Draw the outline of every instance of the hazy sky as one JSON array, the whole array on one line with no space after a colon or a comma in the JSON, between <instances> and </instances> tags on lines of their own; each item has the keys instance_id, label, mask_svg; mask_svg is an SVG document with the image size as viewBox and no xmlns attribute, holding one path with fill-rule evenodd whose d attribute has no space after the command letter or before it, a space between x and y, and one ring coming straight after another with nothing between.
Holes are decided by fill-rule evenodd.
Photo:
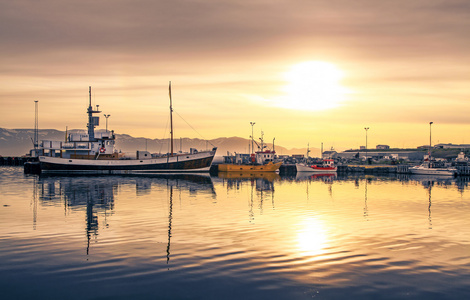
<instances>
[{"instance_id":1,"label":"hazy sky","mask_svg":"<svg viewBox=\"0 0 470 300\"><path fill-rule=\"evenodd\" d=\"M88 86L92 86L92 99L109 118L109 128L121 133L152 138L168 138L168 82L172 81L176 137L211 138L237 136L249 138L253 121L256 138L263 129L266 140L288 147L318 147L355 148L365 144L365 127L369 127L368 147L386 143L393 147L413 147L429 143L429 122L433 121L432 134L433 142L470 143L470 29L470 1L436 0L391 1L363 0L290 0L216 1L94 0L66 1L60 0L12 1L0 0L0 128L32 128L34 124L34 100L39 100L39 126L43 129L85 128L88 99ZM106 124L102 116L101 129Z\"/></svg>"}]
</instances>

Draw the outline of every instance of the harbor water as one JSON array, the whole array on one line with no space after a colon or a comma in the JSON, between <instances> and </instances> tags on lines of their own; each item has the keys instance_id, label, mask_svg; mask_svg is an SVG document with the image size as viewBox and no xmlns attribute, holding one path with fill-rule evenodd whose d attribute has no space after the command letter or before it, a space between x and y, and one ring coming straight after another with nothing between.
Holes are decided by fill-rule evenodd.
<instances>
[{"instance_id":1,"label":"harbor water","mask_svg":"<svg viewBox=\"0 0 470 300\"><path fill-rule=\"evenodd\" d=\"M295 175L282 177L276 174L251 175L247 174L123 176L50 176L24 175L22 167L0 167L0 299L352 299L462 299L470 297L470 192L466 177L453 178L415 177L408 175Z\"/></svg>"}]
</instances>

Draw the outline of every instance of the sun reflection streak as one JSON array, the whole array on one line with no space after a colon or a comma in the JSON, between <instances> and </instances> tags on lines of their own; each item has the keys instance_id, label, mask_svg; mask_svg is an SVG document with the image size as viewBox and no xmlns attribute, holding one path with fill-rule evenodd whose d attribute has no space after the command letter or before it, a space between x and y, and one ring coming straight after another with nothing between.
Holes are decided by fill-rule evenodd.
<instances>
[{"instance_id":1,"label":"sun reflection streak","mask_svg":"<svg viewBox=\"0 0 470 300\"><path fill-rule=\"evenodd\" d=\"M324 227L323 223L317 218L309 218L302 221L299 225L299 229L297 233L297 241L298 249L302 255L310 256L314 256L319 255L325 253L328 243L327 232Z\"/></svg>"}]
</instances>

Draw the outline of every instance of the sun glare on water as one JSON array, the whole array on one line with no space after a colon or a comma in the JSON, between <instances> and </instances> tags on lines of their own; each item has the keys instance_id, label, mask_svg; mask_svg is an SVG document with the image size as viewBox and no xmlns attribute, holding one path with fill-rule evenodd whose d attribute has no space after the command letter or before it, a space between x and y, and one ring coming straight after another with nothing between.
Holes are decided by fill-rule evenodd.
<instances>
[{"instance_id":1,"label":"sun glare on water","mask_svg":"<svg viewBox=\"0 0 470 300\"><path fill-rule=\"evenodd\" d=\"M287 84L282 89L285 94L274 101L275 105L285 108L294 109L315 111L329 109L337 107L345 100L347 92L346 88L341 86L340 82L344 75L342 71L332 64L327 62L317 61L306 61L293 66L289 71L284 74L284 78Z\"/></svg>"},{"instance_id":2,"label":"sun glare on water","mask_svg":"<svg viewBox=\"0 0 470 300\"><path fill-rule=\"evenodd\" d=\"M322 223L318 220L313 218L309 218L300 223L300 228L297 234L297 238L298 250L304 255L308 255L313 256L317 255L322 254L327 246L327 234L324 228Z\"/></svg>"}]
</instances>

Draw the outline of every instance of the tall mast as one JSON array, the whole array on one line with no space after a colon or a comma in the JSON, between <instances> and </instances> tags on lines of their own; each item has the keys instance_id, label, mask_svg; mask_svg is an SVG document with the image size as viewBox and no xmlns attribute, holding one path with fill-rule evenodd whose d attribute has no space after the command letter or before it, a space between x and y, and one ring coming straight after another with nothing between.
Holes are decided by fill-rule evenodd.
<instances>
[{"instance_id":1,"label":"tall mast","mask_svg":"<svg viewBox=\"0 0 470 300\"><path fill-rule=\"evenodd\" d=\"M170 136L171 152L171 156L173 156L173 151L174 153L173 146L173 129L172 112L173 112L172 105L171 87L171 80L169 83L169 89L170 107L170 125L171 127L170 132Z\"/></svg>"}]
</instances>

